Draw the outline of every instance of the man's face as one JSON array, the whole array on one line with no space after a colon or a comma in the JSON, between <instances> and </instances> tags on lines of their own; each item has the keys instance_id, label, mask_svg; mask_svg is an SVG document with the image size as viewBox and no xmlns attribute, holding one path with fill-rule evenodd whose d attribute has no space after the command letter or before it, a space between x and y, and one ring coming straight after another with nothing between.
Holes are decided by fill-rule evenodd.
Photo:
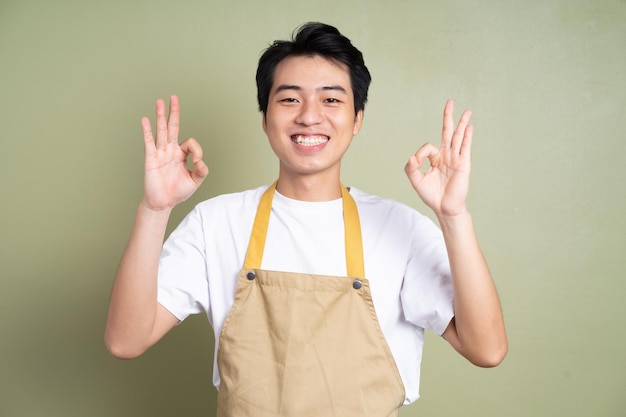
<instances>
[{"instance_id":1,"label":"man's face","mask_svg":"<svg viewBox=\"0 0 626 417\"><path fill-rule=\"evenodd\" d=\"M344 65L319 56L292 56L281 61L276 68L272 88L269 95L268 106L263 118L263 127L273 150L280 160L280 177L290 176L293 180L300 176L317 176L321 179L338 180L341 159L348 148L354 135L360 130L362 119L362 110L355 115L354 101L349 72Z\"/></svg>"}]
</instances>

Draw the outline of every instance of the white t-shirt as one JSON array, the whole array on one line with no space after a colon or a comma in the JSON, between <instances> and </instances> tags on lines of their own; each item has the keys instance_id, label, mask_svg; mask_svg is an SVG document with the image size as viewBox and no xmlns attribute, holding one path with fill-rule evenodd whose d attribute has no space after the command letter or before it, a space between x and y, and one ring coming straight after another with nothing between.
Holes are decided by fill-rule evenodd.
<instances>
[{"instance_id":1,"label":"white t-shirt","mask_svg":"<svg viewBox=\"0 0 626 417\"><path fill-rule=\"evenodd\" d=\"M407 404L419 398L420 366L425 328L442 335L453 316L453 292L447 255L441 232L433 222L413 209L394 201L370 195L351 187L350 193L356 201L361 224L366 278L369 280L374 304L380 325L396 362L405 387ZM238 274L243 266L253 223L260 198L267 186L252 190L219 196L198 204L170 236L164 245L159 268L159 286L158 301L181 321L191 314L204 312L212 324L217 342L224 321L233 303ZM275 192L261 269L338 276L346 276L343 216L341 199L327 202L306 202L289 199ZM219 387L219 373L214 359L213 383Z\"/></svg>"}]
</instances>

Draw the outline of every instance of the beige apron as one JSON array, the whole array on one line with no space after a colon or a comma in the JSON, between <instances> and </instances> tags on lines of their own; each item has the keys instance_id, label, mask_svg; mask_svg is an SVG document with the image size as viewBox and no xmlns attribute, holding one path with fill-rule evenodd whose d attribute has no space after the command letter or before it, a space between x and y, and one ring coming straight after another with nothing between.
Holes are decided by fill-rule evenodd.
<instances>
[{"instance_id":1,"label":"beige apron","mask_svg":"<svg viewBox=\"0 0 626 417\"><path fill-rule=\"evenodd\" d=\"M379 325L372 300L368 281L364 277L363 255L360 225L356 204L346 189L342 187L348 277L338 277L260 270L275 187L275 183L264 193L259 204L243 269L239 275L234 304L221 330L217 360L221 382L218 395L218 417L394 417L405 398L404 387L394 360Z\"/></svg>"}]
</instances>

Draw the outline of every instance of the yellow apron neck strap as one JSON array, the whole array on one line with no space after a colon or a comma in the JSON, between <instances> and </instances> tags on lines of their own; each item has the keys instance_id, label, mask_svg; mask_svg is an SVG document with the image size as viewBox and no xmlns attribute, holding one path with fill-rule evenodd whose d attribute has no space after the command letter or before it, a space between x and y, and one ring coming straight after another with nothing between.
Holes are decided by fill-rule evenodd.
<instances>
[{"instance_id":1,"label":"yellow apron neck strap","mask_svg":"<svg viewBox=\"0 0 626 417\"><path fill-rule=\"evenodd\" d=\"M276 187L277 180L264 192L260 200L257 210L251 234L244 266L245 269L259 269L261 265L271 210L273 198Z\"/></svg>"},{"instance_id":2,"label":"yellow apron neck strap","mask_svg":"<svg viewBox=\"0 0 626 417\"><path fill-rule=\"evenodd\" d=\"M346 188L342 183L341 187L345 235L346 263L348 276L352 277L365 278L361 229L357 206L354 200ZM277 182L274 182L263 194L259 203L251 234L250 240L244 266L245 269L256 269L260 268L264 250L273 198Z\"/></svg>"},{"instance_id":3,"label":"yellow apron neck strap","mask_svg":"<svg viewBox=\"0 0 626 417\"><path fill-rule=\"evenodd\" d=\"M341 186L342 194L345 242L347 272L349 277L365 278L362 238L359 214L355 201L343 184Z\"/></svg>"}]
</instances>

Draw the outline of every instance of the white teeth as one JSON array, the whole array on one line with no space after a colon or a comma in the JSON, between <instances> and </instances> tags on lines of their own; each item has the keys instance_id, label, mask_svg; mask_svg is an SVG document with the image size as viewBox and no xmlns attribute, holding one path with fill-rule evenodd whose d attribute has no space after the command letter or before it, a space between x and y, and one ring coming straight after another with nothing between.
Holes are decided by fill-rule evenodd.
<instances>
[{"instance_id":1,"label":"white teeth","mask_svg":"<svg viewBox=\"0 0 626 417\"><path fill-rule=\"evenodd\" d=\"M304 146L317 146L322 144L328 142L328 137L324 136L311 136L295 135L292 140L298 144Z\"/></svg>"}]
</instances>

